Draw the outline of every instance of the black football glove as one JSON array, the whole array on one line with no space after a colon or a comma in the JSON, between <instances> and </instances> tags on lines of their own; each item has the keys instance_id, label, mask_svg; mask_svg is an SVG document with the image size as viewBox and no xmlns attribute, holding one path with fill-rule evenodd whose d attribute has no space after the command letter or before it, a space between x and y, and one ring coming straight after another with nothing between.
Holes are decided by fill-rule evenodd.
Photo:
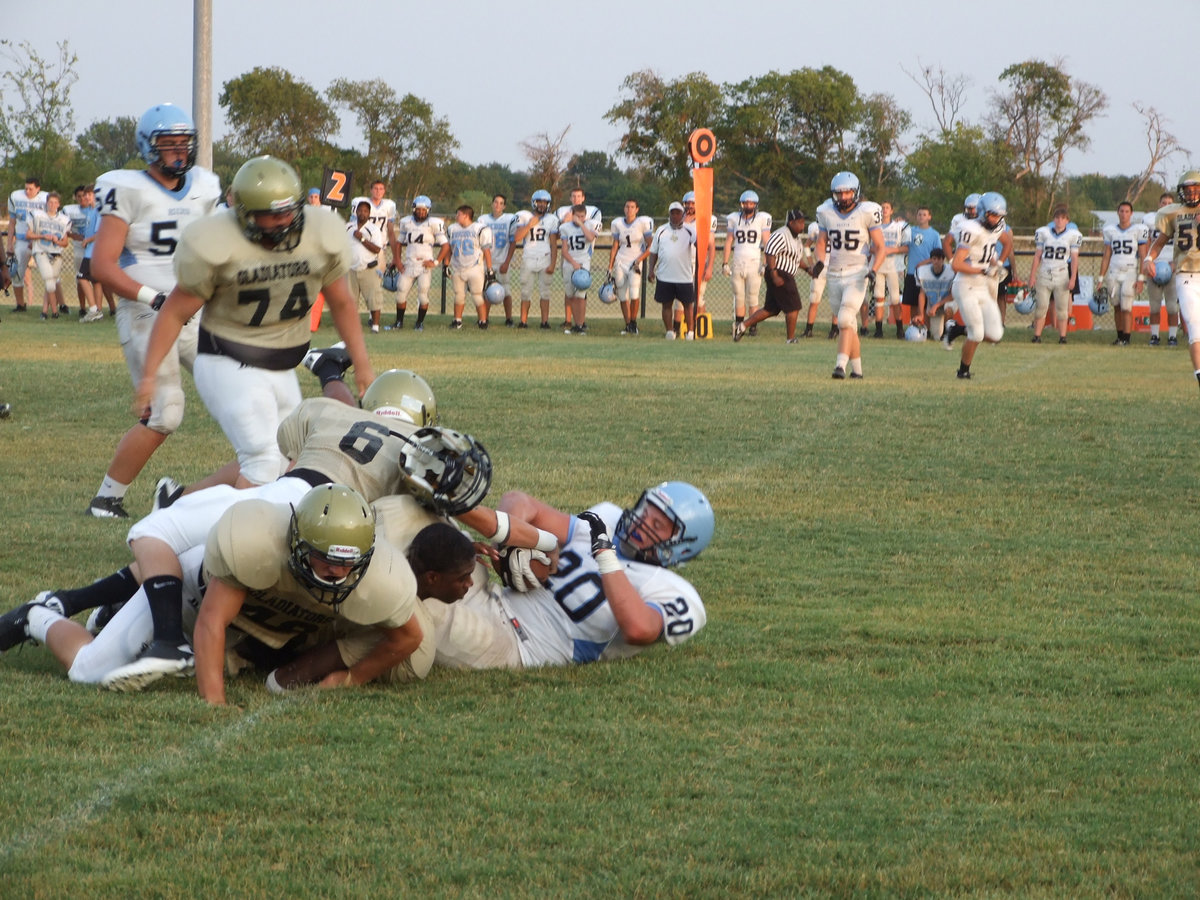
<instances>
[{"instance_id":1,"label":"black football glove","mask_svg":"<svg viewBox=\"0 0 1200 900\"><path fill-rule=\"evenodd\" d=\"M591 511L586 511L579 514L579 518L588 524L591 534L591 551L593 556L606 550L614 550L614 545L608 533L607 527L601 518L595 513Z\"/></svg>"}]
</instances>

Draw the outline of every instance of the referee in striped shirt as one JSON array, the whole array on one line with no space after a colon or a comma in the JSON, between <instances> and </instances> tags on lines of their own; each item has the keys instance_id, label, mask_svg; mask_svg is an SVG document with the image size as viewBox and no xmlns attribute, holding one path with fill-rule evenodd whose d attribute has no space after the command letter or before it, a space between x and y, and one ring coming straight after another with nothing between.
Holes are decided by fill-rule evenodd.
<instances>
[{"instance_id":1,"label":"referee in striped shirt","mask_svg":"<svg viewBox=\"0 0 1200 900\"><path fill-rule=\"evenodd\" d=\"M732 339L737 343L755 324L783 312L785 317L788 344L796 343L796 325L802 302L795 279L796 272L801 268L808 272L810 267L803 263L805 253L799 236L807 229L804 212L794 207L786 214L786 227L773 232L765 247L766 281L766 297L764 305L743 322L736 325Z\"/></svg>"}]
</instances>

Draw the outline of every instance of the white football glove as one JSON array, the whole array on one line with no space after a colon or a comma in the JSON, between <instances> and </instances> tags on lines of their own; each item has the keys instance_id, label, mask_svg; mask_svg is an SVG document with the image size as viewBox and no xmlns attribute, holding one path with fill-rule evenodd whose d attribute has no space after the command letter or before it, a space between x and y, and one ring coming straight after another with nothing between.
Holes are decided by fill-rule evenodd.
<instances>
[{"instance_id":1,"label":"white football glove","mask_svg":"<svg viewBox=\"0 0 1200 900\"><path fill-rule=\"evenodd\" d=\"M722 267L722 273L726 276L732 276L732 271L730 266L728 263L724 263Z\"/></svg>"},{"instance_id":2,"label":"white football glove","mask_svg":"<svg viewBox=\"0 0 1200 900\"><path fill-rule=\"evenodd\" d=\"M542 586L531 567L531 561L537 561L549 566L550 560L549 556L541 551L522 548L506 548L500 551L500 571L503 584L519 592L527 592Z\"/></svg>"}]
</instances>

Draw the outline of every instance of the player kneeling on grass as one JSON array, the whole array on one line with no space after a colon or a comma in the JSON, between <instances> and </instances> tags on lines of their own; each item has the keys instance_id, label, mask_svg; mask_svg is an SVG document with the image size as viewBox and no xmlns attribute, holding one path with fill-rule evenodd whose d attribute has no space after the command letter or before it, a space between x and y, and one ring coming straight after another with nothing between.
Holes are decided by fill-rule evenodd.
<instances>
[{"instance_id":1,"label":"player kneeling on grass","mask_svg":"<svg viewBox=\"0 0 1200 900\"><path fill-rule=\"evenodd\" d=\"M711 542L714 526L713 510L702 492L685 482L667 482L645 491L633 507L624 511L610 503L601 503L576 516L557 510L525 493L506 493L497 508L558 536L562 546L556 557L524 550L506 550L496 560L504 586L489 582L482 565L476 568L471 588L463 599L452 604L430 597L421 601L435 628L436 665L459 669L518 668L578 664L629 657L656 643L681 644L701 629L707 620L704 606L695 588L670 568L696 557ZM337 679L337 669L321 669L322 662L332 666L332 654L317 652L274 674L279 685L286 688L293 673L302 673L304 680ZM392 680L404 681L403 671Z\"/></svg>"}]
</instances>

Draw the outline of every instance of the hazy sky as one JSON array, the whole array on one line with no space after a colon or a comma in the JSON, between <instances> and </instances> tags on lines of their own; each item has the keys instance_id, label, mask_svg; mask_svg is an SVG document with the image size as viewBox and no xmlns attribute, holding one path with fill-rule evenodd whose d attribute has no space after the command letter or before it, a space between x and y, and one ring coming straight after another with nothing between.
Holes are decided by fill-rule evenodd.
<instances>
[{"instance_id":1,"label":"hazy sky","mask_svg":"<svg viewBox=\"0 0 1200 900\"><path fill-rule=\"evenodd\" d=\"M555 135L569 125L568 149L615 151L619 132L602 117L620 98L620 83L633 71L651 67L667 79L702 70L716 83L735 82L771 71L831 65L850 74L862 93L890 92L913 116L918 130L929 130L935 123L926 96L906 74L929 64L970 78L964 117L977 122L1004 67L1029 58L1062 59L1069 74L1101 87L1111 101L1105 117L1091 126L1092 149L1069 158L1070 173L1133 174L1148 161L1143 122L1131 104L1152 105L1167 117L1169 129L1200 167L1200 119L1194 44L1200 33L1199 0L1161 0L1150 13L1118 0L1002 0L987 4L876 2L845 4L800 2L584 3L499 4L460 0L453 4L396 2L341 4L299 0L213 0L213 104L223 83L257 66L279 66L323 92L336 77L385 80L400 94L410 92L431 102L437 114L448 118L465 161L526 166L518 143L541 132ZM186 0L26 3L7 0L2 34L15 43L28 39L44 57L54 58L56 41L67 40L79 57L73 99L78 133L94 120L134 115L163 100L191 108L192 4ZM366 148L352 117L344 114L341 144ZM1182 153L1166 164L1170 181L1190 166ZM219 107L213 111L216 137L226 131ZM1163 52L1150 50L1157 34Z\"/></svg>"}]
</instances>

